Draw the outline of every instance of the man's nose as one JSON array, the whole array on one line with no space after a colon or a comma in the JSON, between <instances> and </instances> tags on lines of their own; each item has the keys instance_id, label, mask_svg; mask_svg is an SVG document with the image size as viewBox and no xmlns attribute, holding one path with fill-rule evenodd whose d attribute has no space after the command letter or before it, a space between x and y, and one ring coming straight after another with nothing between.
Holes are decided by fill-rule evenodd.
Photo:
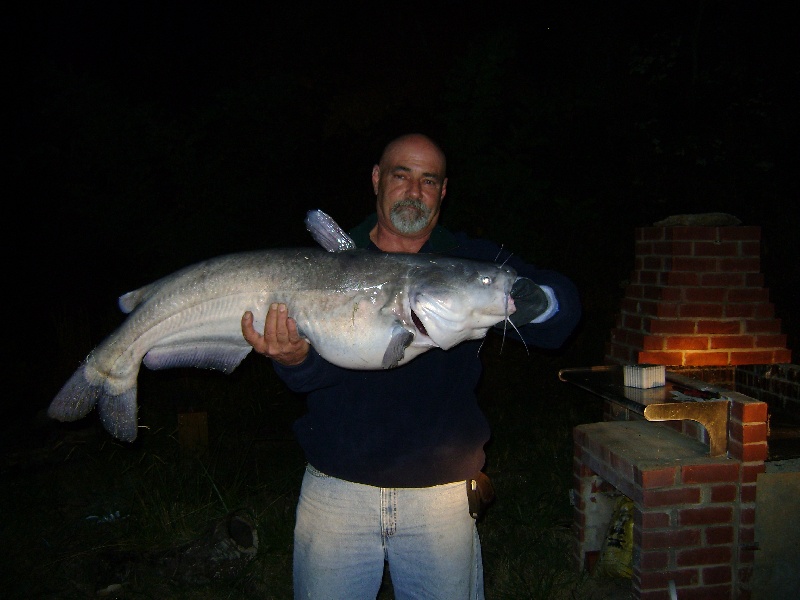
<instances>
[{"instance_id":1,"label":"man's nose","mask_svg":"<svg viewBox=\"0 0 800 600\"><path fill-rule=\"evenodd\" d=\"M422 182L415 180L411 180L409 187L409 196L413 198L422 198Z\"/></svg>"}]
</instances>

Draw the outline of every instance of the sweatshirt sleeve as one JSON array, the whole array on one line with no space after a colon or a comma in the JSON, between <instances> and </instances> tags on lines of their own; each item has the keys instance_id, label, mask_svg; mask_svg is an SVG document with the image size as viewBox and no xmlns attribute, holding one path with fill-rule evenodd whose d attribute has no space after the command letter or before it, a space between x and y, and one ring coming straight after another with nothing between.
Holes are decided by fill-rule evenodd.
<instances>
[{"instance_id":1,"label":"sweatshirt sleeve","mask_svg":"<svg viewBox=\"0 0 800 600\"><path fill-rule=\"evenodd\" d=\"M532 322L524 325L518 326L519 332L525 342L544 349L556 349L562 346L579 323L582 315L582 310L579 294L575 285L569 278L557 272L549 270L540 270L530 267L524 268L520 266L517 270L520 277L526 277L539 286L548 288L557 303L554 311L548 310L549 316L545 315L545 319L536 319ZM513 332L510 336L518 338L517 332Z\"/></svg>"},{"instance_id":2,"label":"sweatshirt sleeve","mask_svg":"<svg viewBox=\"0 0 800 600\"><path fill-rule=\"evenodd\" d=\"M306 358L301 364L294 366L284 366L272 360L272 364L275 372L291 391L298 393L305 393L334 385L340 381L342 370L321 357L312 345Z\"/></svg>"},{"instance_id":3,"label":"sweatshirt sleeve","mask_svg":"<svg viewBox=\"0 0 800 600\"><path fill-rule=\"evenodd\" d=\"M506 323L500 323L491 330L500 332L513 339L522 339L526 344L545 349L558 349L564 344L580 322L582 315L581 301L576 285L566 276L553 270L539 269L518 257L503 250L493 242L472 238L459 234L460 245L458 254L467 258L490 261L505 264L515 269L519 277L528 279L538 286L544 288L548 299L548 307L540 317L527 324L515 323L517 330Z\"/></svg>"}]
</instances>

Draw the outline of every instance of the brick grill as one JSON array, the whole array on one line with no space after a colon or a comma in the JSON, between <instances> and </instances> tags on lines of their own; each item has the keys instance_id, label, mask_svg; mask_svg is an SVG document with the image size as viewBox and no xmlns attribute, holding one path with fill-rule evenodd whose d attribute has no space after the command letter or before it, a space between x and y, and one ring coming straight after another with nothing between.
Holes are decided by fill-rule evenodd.
<instances>
[{"instance_id":1,"label":"brick grill","mask_svg":"<svg viewBox=\"0 0 800 600\"><path fill-rule=\"evenodd\" d=\"M635 264L606 353L606 362L622 364L650 363L684 367L786 363L792 362L786 336L781 333L781 321L776 317L760 269L760 228L755 226L725 226L713 227L680 226L676 227L644 227L635 229Z\"/></svg>"},{"instance_id":2,"label":"brick grill","mask_svg":"<svg viewBox=\"0 0 800 600\"><path fill-rule=\"evenodd\" d=\"M750 599L755 549L756 481L768 461L769 405L760 398L751 397L755 387L744 390L750 395L734 392L738 378L752 382L755 374L745 373L769 364L779 368L779 374L797 374L791 355L760 271L760 228L747 226L638 227L635 234L635 264L606 353L606 366L645 363L667 365L673 376L686 379L693 377L699 390L707 383L725 386L728 405L727 434L722 455L710 456L707 431L695 421L681 420L651 423L625 405L605 399L604 422L576 426L574 433L574 557L579 568L591 569L601 550L612 511L614 495L624 494L634 502L634 529L631 589L633 598L668 600L672 583L680 599ZM790 394L797 396L797 384L790 388ZM800 408L799 398L789 404Z\"/></svg>"},{"instance_id":3,"label":"brick grill","mask_svg":"<svg viewBox=\"0 0 800 600\"><path fill-rule=\"evenodd\" d=\"M617 491L634 501L634 539L632 589L633 598L669 599L669 581L675 582L679 598L749 598L754 555L755 497L757 475L764 471L767 452L767 404L732 392L727 453L716 457L708 456L708 446L669 425L641 420L600 422L578 426L574 431L575 560L580 567L590 569L602 546L610 514L609 494Z\"/></svg>"}]
</instances>

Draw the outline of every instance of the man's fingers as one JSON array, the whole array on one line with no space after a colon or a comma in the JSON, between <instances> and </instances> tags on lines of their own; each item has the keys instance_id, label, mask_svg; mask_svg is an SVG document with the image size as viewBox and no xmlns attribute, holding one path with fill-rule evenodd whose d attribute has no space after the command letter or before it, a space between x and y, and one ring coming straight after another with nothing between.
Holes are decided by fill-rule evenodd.
<instances>
[{"instance_id":1,"label":"man's fingers","mask_svg":"<svg viewBox=\"0 0 800 600\"><path fill-rule=\"evenodd\" d=\"M253 327L253 314L251 311L247 311L242 315L241 324L242 331L244 338L252 345L257 340L260 335Z\"/></svg>"},{"instance_id":2,"label":"man's fingers","mask_svg":"<svg viewBox=\"0 0 800 600\"><path fill-rule=\"evenodd\" d=\"M277 339L278 319L278 305L274 303L270 305L265 321L265 327L264 336L268 339Z\"/></svg>"}]
</instances>

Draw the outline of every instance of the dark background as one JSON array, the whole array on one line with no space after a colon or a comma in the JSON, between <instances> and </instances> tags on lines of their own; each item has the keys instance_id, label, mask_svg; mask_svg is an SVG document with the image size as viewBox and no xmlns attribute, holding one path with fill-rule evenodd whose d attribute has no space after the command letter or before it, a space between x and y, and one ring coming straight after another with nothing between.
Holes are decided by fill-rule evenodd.
<instances>
[{"instance_id":1,"label":"dark background","mask_svg":"<svg viewBox=\"0 0 800 600\"><path fill-rule=\"evenodd\" d=\"M569 274L584 294L585 319L569 350L575 366L600 363L633 260L633 229L676 214L721 211L762 228L762 272L796 358L798 345L798 80L797 24L790 3L701 1L656 2L426 3L258 3L161 0L129 2L54 2L22 8L5 22L11 72L6 86L9 182L6 259L12 276L4 312L12 334L6 341L8 380L2 411L30 413L44 408L86 353L121 321L116 297L194 261L227 252L284 245L313 245L301 222L307 210L320 207L349 229L375 208L369 173L385 143L398 134L420 130L439 140L448 155L450 183L442 223L497 241L530 261Z\"/></svg>"}]
</instances>

